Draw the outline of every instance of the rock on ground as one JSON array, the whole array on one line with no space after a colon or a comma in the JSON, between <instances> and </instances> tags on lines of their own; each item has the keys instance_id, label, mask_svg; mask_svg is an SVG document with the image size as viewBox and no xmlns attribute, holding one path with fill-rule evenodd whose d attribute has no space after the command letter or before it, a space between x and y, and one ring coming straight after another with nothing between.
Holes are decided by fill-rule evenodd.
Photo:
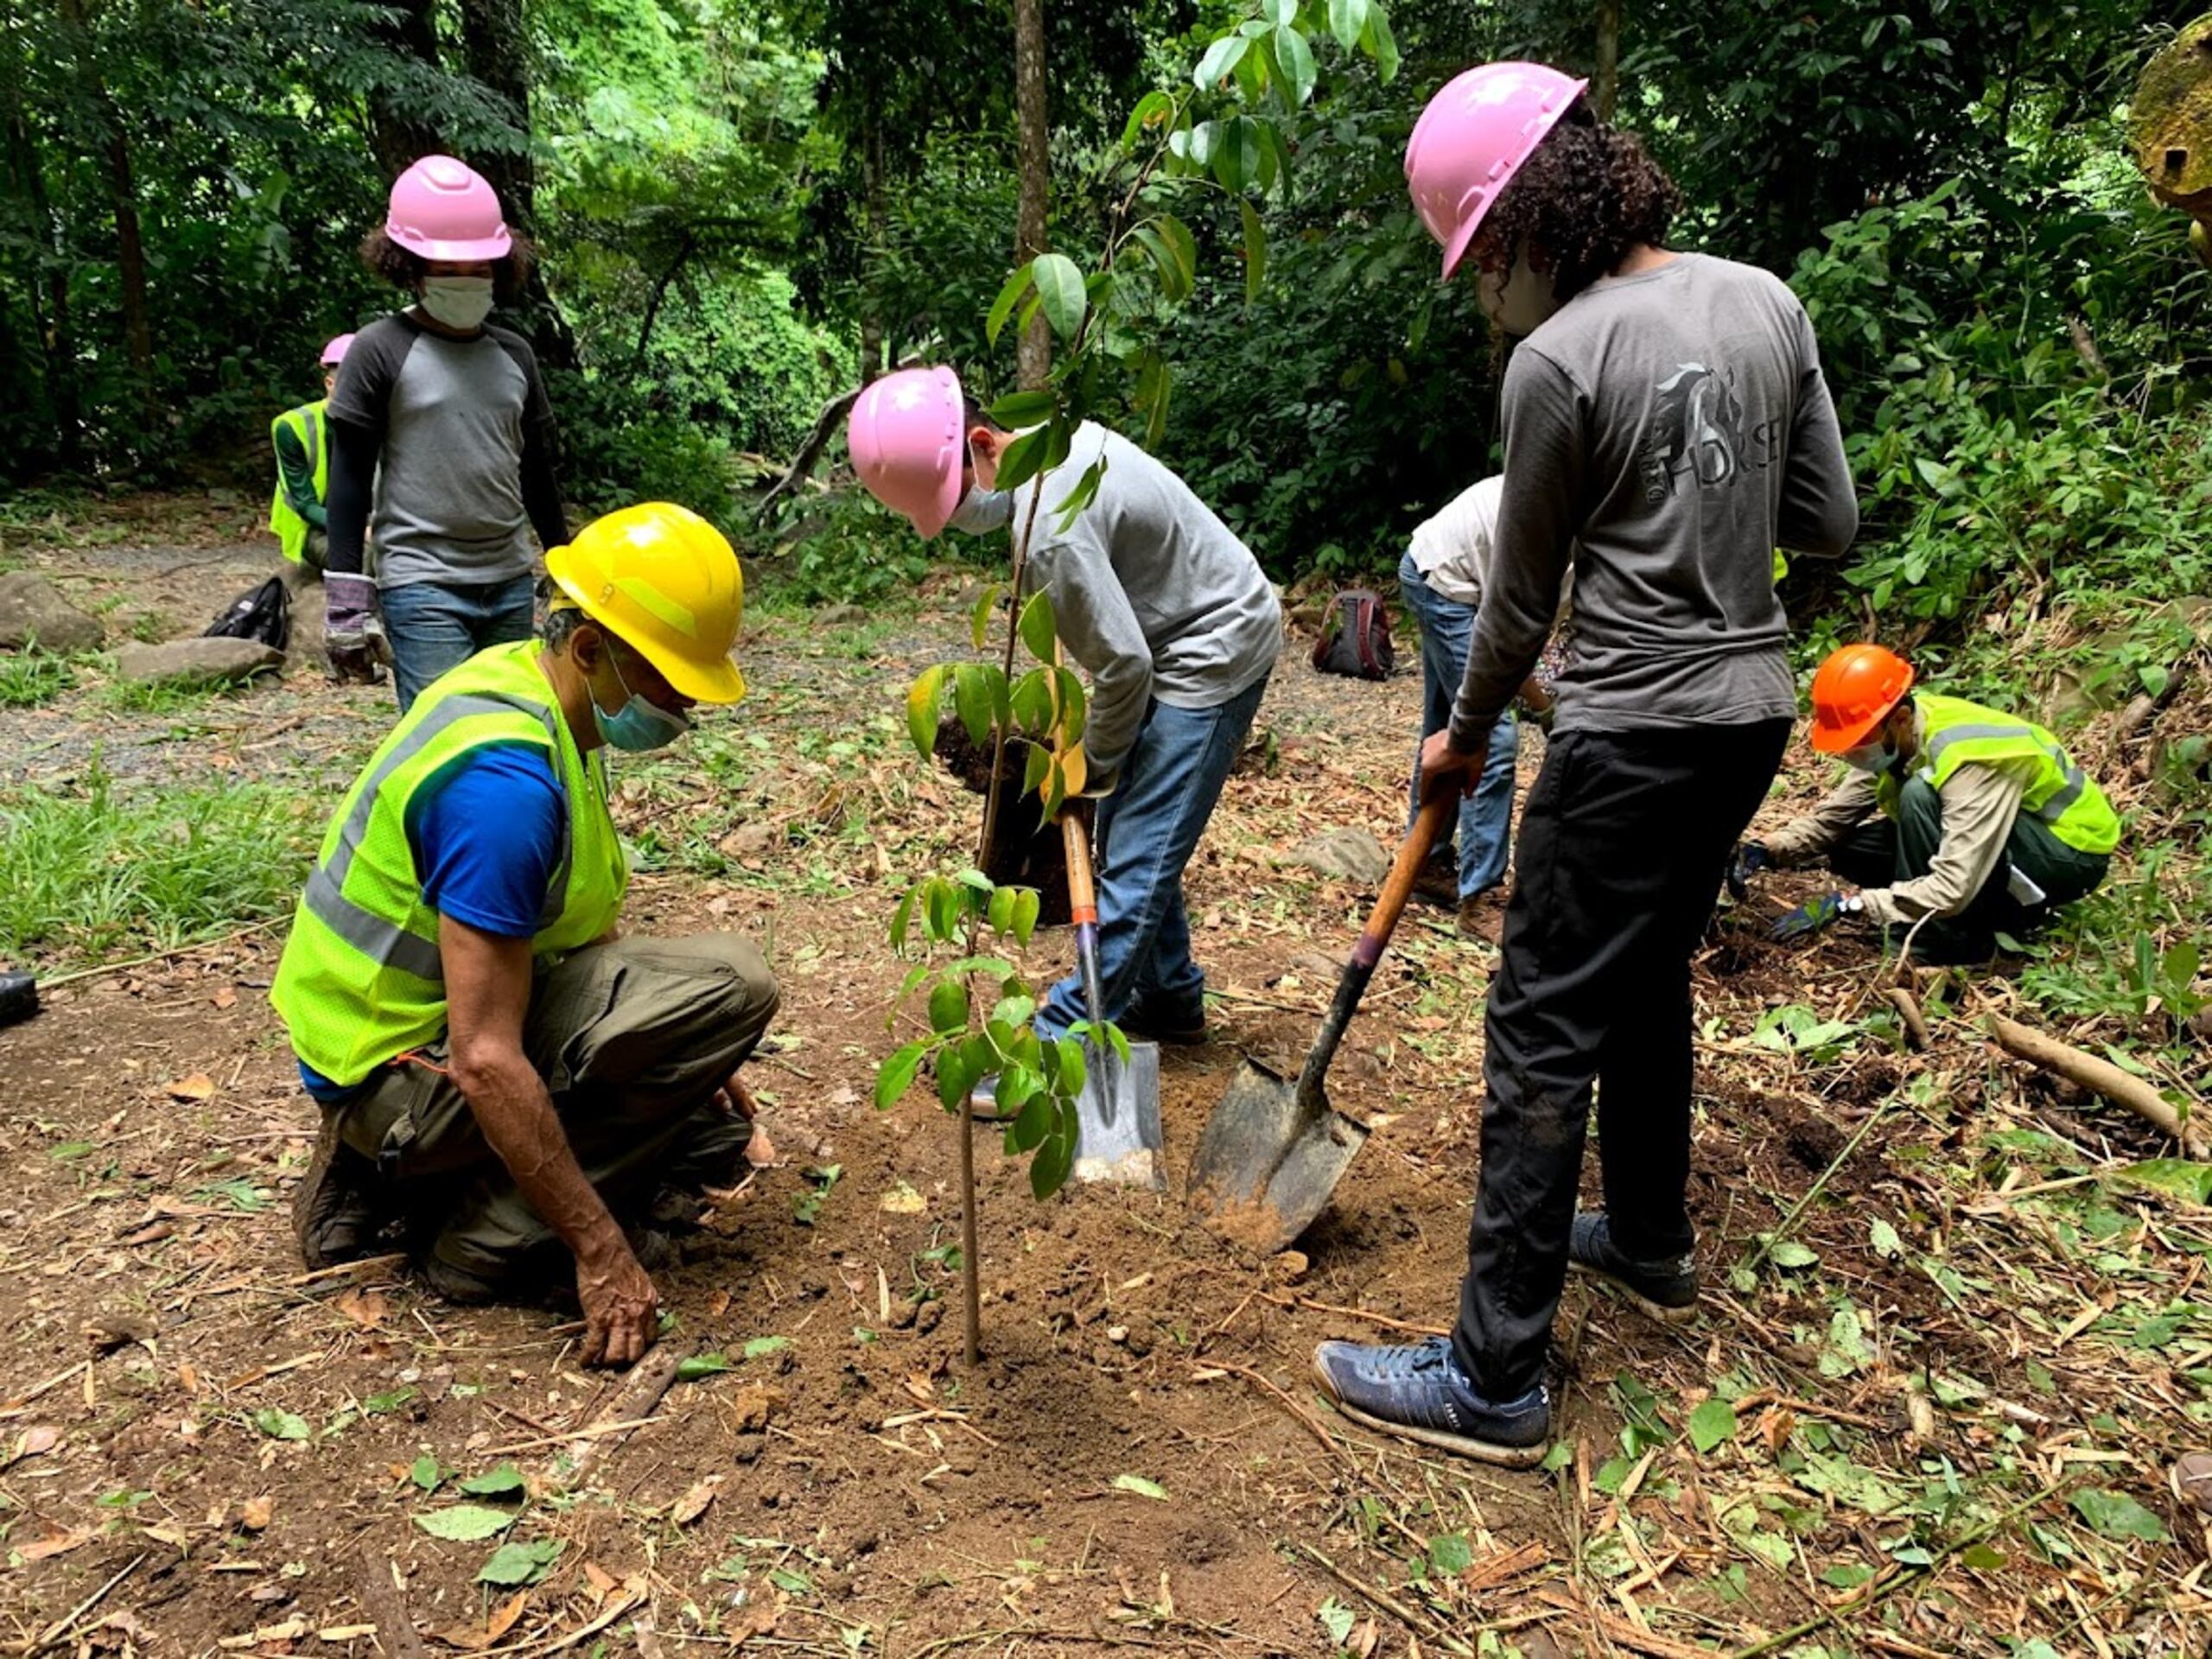
<instances>
[{"instance_id":1,"label":"rock on ground","mask_svg":"<svg viewBox=\"0 0 2212 1659\"><path fill-rule=\"evenodd\" d=\"M1286 861L1313 870L1323 876L1362 884L1379 883L1390 869L1391 859L1371 834L1359 828L1345 827L1322 832L1307 838L1291 851Z\"/></svg>"},{"instance_id":2,"label":"rock on ground","mask_svg":"<svg viewBox=\"0 0 2212 1659\"><path fill-rule=\"evenodd\" d=\"M48 579L31 572L17 572L0 577L0 647L22 649L34 644L46 652L62 653L98 649L103 640L99 620L73 606Z\"/></svg>"},{"instance_id":3,"label":"rock on ground","mask_svg":"<svg viewBox=\"0 0 2212 1659\"><path fill-rule=\"evenodd\" d=\"M218 685L241 682L257 673L282 668L284 654L256 641L234 638L186 638L158 645L134 645L123 647L117 654L118 673L122 679L136 683L188 685Z\"/></svg>"}]
</instances>

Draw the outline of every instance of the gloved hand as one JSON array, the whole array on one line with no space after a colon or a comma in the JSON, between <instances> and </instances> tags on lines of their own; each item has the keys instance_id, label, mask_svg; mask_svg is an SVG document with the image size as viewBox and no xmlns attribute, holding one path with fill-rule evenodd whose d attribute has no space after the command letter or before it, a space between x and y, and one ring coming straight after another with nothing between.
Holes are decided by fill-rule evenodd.
<instances>
[{"instance_id":1,"label":"gloved hand","mask_svg":"<svg viewBox=\"0 0 2212 1659\"><path fill-rule=\"evenodd\" d=\"M1839 892L1826 893L1785 914L1771 928L1769 938L1775 942L1786 942L1806 937L1823 928L1841 917L1858 914L1864 910L1864 901L1858 893Z\"/></svg>"},{"instance_id":2,"label":"gloved hand","mask_svg":"<svg viewBox=\"0 0 2212 1659\"><path fill-rule=\"evenodd\" d=\"M341 683L352 679L372 684L376 677L374 639L382 633L376 613L376 589L372 580L362 575L330 572L325 575L326 600L325 642L333 678Z\"/></svg>"},{"instance_id":3,"label":"gloved hand","mask_svg":"<svg viewBox=\"0 0 2212 1659\"><path fill-rule=\"evenodd\" d=\"M1725 877L1726 887L1732 897L1738 902L1747 899L1749 880L1763 871L1774 867L1772 859L1763 843L1755 841L1739 843L1731 858Z\"/></svg>"}]
</instances>

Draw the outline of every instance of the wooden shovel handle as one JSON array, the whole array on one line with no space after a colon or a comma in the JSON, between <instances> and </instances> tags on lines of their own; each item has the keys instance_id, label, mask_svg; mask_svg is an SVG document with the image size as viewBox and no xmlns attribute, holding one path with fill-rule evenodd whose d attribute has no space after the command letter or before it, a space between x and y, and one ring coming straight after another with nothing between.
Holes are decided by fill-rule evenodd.
<instances>
[{"instance_id":1,"label":"wooden shovel handle","mask_svg":"<svg viewBox=\"0 0 2212 1659\"><path fill-rule=\"evenodd\" d=\"M1097 922L1096 899L1088 835L1079 815L1071 807L1060 814L1070 896L1071 922L1079 926Z\"/></svg>"},{"instance_id":2,"label":"wooden shovel handle","mask_svg":"<svg viewBox=\"0 0 2212 1659\"><path fill-rule=\"evenodd\" d=\"M1439 791L1422 805L1401 846L1379 896L1340 978L1333 1001L1301 1071L1298 1089L1299 1105L1308 1116L1318 1116L1325 1108L1323 1082L1336 1052L1394 931L1421 868L1446 826L1457 816L1460 798L1456 789Z\"/></svg>"}]
</instances>

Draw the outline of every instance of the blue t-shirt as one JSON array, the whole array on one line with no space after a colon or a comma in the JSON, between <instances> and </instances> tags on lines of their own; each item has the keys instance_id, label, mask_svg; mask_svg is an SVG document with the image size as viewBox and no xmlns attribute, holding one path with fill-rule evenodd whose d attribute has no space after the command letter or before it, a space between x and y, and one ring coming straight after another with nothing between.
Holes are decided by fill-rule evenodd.
<instances>
[{"instance_id":1,"label":"blue t-shirt","mask_svg":"<svg viewBox=\"0 0 2212 1659\"><path fill-rule=\"evenodd\" d=\"M469 750L444 777L425 780L410 798L406 828L426 906L496 938L528 938L537 933L550 883L559 860L566 807L551 761L543 750L526 745L493 745ZM324 1103L340 1103L360 1085L339 1085L301 1063L300 1070L307 1091Z\"/></svg>"}]
</instances>

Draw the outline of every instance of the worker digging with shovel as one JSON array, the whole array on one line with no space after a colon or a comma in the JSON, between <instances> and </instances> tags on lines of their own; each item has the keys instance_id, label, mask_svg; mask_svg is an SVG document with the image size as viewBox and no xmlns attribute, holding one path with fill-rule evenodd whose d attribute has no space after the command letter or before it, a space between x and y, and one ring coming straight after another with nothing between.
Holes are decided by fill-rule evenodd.
<instances>
[{"instance_id":1,"label":"worker digging with shovel","mask_svg":"<svg viewBox=\"0 0 2212 1659\"><path fill-rule=\"evenodd\" d=\"M1093 679L1083 741L1089 767L1084 793L1097 801L1096 1007L1092 1007L1081 969L1052 986L1035 1017L1039 1039L1058 1039L1080 1020L1104 1018L1135 1038L1183 1044L1205 1040L1204 976L1192 957L1182 878L1256 714L1284 636L1277 595L1249 549L1177 475L1128 440L1090 421L1077 427L1067 460L1017 491L996 490L997 467L1013 436L968 404L950 369L904 369L871 383L849 417L849 446L862 486L931 540L948 526L975 535L1032 525L1025 585L1049 594L1063 647ZM1077 1174L1103 1148L1126 1147L1129 1125L1099 1122L1086 1094ZM1114 1161L1143 1184L1159 1185L1156 1097L1140 1146ZM1095 463L1104 463L1095 495L1069 518L1061 510Z\"/></svg>"},{"instance_id":2,"label":"worker digging with shovel","mask_svg":"<svg viewBox=\"0 0 2212 1659\"><path fill-rule=\"evenodd\" d=\"M1639 1306L1671 1322L1694 1315L1697 1290L1687 1203L1692 1076L1691 957L1733 846L1776 774L1795 713L1784 617L1772 585L1775 547L1840 556L1857 531L1851 480L1808 318L1787 286L1766 271L1664 247L1679 194L1633 137L1597 120L1580 81L1540 64L1504 62L1470 69L1436 94L1414 130L1405 164L1416 210L1445 251L1444 276L1471 262L1491 321L1521 341L1506 367L1500 400L1505 483L1491 562L1452 721L1424 747L1427 789L1463 791L1479 774L1495 722L1541 655L1573 557L1576 624L1545 763L1526 801L1497 976L1488 999L1480 1173L1455 1331L1414 1346L1325 1342L1313 1358L1323 1387L1351 1420L1467 1456L1519 1466L1541 1460L1552 1430L1544 1372L1548 1336L1570 1262L1620 1285ZM1594 1082L1606 1210L1578 1216L1575 1199Z\"/></svg>"}]
</instances>

